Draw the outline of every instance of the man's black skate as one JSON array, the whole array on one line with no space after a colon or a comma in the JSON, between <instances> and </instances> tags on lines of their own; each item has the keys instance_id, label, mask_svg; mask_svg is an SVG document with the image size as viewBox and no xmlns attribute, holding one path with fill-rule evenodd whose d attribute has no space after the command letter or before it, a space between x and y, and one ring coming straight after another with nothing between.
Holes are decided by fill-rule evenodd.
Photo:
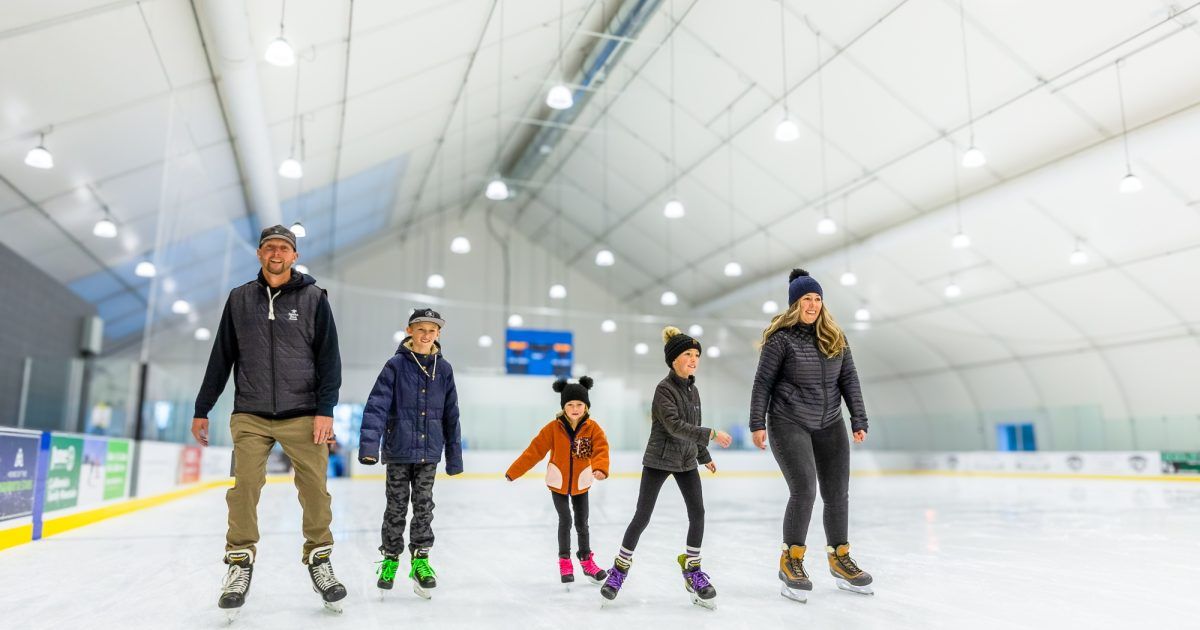
<instances>
[{"instance_id":1,"label":"man's black skate","mask_svg":"<svg viewBox=\"0 0 1200 630\"><path fill-rule=\"evenodd\" d=\"M232 621L243 604L250 586L253 568L254 555L251 550L236 550L226 552L224 560L228 567L222 586L222 590L218 604L219 608L226 610L228 621Z\"/></svg>"},{"instance_id":2,"label":"man's black skate","mask_svg":"<svg viewBox=\"0 0 1200 630\"><path fill-rule=\"evenodd\" d=\"M314 590L321 595L326 608L334 612L342 612L341 606L336 603L346 597L347 591L334 574L330 560L333 546L326 546L312 550L309 555L307 565Z\"/></svg>"}]
</instances>

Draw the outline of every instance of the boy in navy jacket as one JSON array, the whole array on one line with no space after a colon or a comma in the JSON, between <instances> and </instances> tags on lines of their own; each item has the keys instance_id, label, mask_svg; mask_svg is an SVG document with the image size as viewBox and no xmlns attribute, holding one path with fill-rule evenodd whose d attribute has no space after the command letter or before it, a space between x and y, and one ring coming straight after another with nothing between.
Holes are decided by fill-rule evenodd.
<instances>
[{"instance_id":1,"label":"boy in navy jacket","mask_svg":"<svg viewBox=\"0 0 1200 630\"><path fill-rule=\"evenodd\" d=\"M429 599L429 589L436 587L436 577L428 558L434 539L431 523L434 505L432 494L436 468L445 450L447 475L457 475L463 471L457 394L451 365L441 357L441 349L437 341L445 322L439 313L430 309L417 309L410 315L405 338L380 373L364 408L359 441L359 462L368 466L380 461L387 466L386 503L382 528L382 560L379 564L377 587L391 590L404 548L404 530L410 497L413 508L409 548L411 557L409 577L417 594Z\"/></svg>"}]
</instances>

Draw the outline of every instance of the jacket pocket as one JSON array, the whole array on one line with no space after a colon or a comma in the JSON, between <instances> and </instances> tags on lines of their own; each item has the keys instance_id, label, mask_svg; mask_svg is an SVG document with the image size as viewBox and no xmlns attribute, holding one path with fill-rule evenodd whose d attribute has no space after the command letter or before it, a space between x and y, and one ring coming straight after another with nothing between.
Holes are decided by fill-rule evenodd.
<instances>
[{"instance_id":1,"label":"jacket pocket","mask_svg":"<svg viewBox=\"0 0 1200 630\"><path fill-rule=\"evenodd\" d=\"M549 462L547 466L546 479L546 485L553 489L558 489L563 487L563 476L562 472L553 462Z\"/></svg>"},{"instance_id":2,"label":"jacket pocket","mask_svg":"<svg viewBox=\"0 0 1200 630\"><path fill-rule=\"evenodd\" d=\"M580 472L576 481L576 489L580 492L587 490L592 485L593 481L592 467L589 464Z\"/></svg>"}]
</instances>

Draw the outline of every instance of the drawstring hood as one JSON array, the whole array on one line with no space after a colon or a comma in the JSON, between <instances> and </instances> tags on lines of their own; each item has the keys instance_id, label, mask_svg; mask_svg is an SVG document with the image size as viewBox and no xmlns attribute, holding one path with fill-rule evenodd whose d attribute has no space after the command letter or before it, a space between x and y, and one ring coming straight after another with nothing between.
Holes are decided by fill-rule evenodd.
<instances>
[{"instance_id":1,"label":"drawstring hood","mask_svg":"<svg viewBox=\"0 0 1200 630\"><path fill-rule=\"evenodd\" d=\"M274 307L274 302L275 298L279 296L282 291L278 291L272 295L271 289L268 285L266 288L269 306L268 320L275 320Z\"/></svg>"},{"instance_id":2,"label":"drawstring hood","mask_svg":"<svg viewBox=\"0 0 1200 630\"><path fill-rule=\"evenodd\" d=\"M258 272L257 282L265 288L269 306L268 315L267 319L271 321L275 321L274 301L285 291L294 291L311 284L315 285L315 279L311 276L304 274L292 269L290 280L277 288L272 295L272 287L268 284L262 270Z\"/></svg>"}]
</instances>

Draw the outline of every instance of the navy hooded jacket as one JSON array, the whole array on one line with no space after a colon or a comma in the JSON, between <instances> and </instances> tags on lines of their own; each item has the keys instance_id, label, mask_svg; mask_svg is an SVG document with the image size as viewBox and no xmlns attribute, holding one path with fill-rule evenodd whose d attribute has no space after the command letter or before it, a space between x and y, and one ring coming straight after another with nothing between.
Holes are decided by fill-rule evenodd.
<instances>
[{"instance_id":1,"label":"navy hooded jacket","mask_svg":"<svg viewBox=\"0 0 1200 630\"><path fill-rule=\"evenodd\" d=\"M387 362L380 373L364 408L359 441L359 458L379 455L378 460L384 463L440 463L443 449L446 457L446 472L452 476L463 471L457 392L450 363L442 358L440 345L435 342L431 353L425 356L411 350L410 338L406 338Z\"/></svg>"}]
</instances>

